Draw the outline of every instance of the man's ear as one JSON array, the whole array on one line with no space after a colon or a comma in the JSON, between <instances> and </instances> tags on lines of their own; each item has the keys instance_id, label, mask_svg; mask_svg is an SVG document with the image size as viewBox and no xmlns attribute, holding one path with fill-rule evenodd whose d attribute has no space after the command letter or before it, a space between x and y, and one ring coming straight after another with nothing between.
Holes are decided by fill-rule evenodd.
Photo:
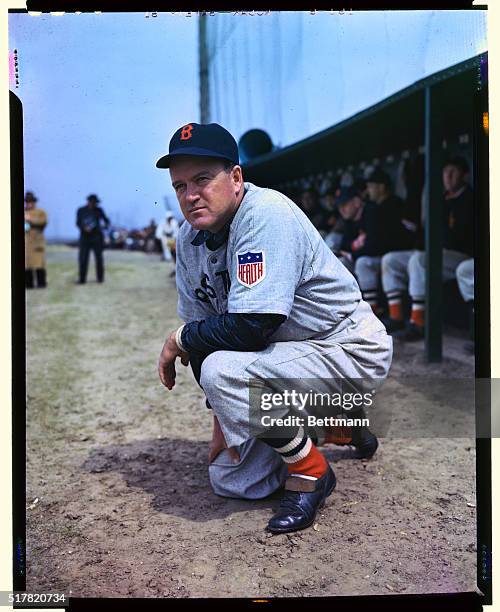
<instances>
[{"instance_id":1,"label":"man's ear","mask_svg":"<svg viewBox=\"0 0 500 612\"><path fill-rule=\"evenodd\" d=\"M243 179L242 170L241 166L237 165L235 165L232 170L232 177L235 184L236 185L240 185L240 187L243 183Z\"/></svg>"}]
</instances>

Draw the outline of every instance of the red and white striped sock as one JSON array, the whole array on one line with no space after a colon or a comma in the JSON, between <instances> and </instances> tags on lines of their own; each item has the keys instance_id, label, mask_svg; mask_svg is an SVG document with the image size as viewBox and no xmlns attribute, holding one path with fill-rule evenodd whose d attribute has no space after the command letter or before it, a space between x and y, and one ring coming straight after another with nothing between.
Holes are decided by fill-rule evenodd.
<instances>
[{"instance_id":1,"label":"red and white striped sock","mask_svg":"<svg viewBox=\"0 0 500 612\"><path fill-rule=\"evenodd\" d=\"M362 291L363 300L369 304L374 312L378 312L377 295L377 290L366 290Z\"/></svg>"},{"instance_id":2,"label":"red and white striped sock","mask_svg":"<svg viewBox=\"0 0 500 612\"><path fill-rule=\"evenodd\" d=\"M327 462L321 453L312 442L311 438L306 435L303 428L299 427L294 438L288 441L281 439L282 446L276 446L274 440L272 445L274 449L281 455L287 466L289 474L311 480L315 480L321 477L326 473L328 466ZM268 444L269 440L263 439Z\"/></svg>"},{"instance_id":3,"label":"red and white striped sock","mask_svg":"<svg viewBox=\"0 0 500 612\"><path fill-rule=\"evenodd\" d=\"M412 305L411 316L410 321L416 325L423 328L425 323L425 302L423 298L412 298Z\"/></svg>"},{"instance_id":4,"label":"red and white striped sock","mask_svg":"<svg viewBox=\"0 0 500 612\"><path fill-rule=\"evenodd\" d=\"M389 308L389 314L390 318L399 321L403 321L404 318L402 300L402 292L398 291L393 291L386 294L387 299Z\"/></svg>"}]
</instances>

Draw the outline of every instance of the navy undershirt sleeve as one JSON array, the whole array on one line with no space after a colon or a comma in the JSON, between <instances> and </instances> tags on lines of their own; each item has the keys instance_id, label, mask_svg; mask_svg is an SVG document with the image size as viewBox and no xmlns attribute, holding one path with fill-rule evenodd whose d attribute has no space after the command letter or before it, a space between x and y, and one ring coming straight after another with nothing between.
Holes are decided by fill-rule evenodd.
<instances>
[{"instance_id":1,"label":"navy undershirt sleeve","mask_svg":"<svg viewBox=\"0 0 500 612\"><path fill-rule=\"evenodd\" d=\"M270 337L286 319L285 315L280 314L246 313L225 313L225 314L207 318L201 321L194 321L185 325L181 335L181 342L188 352L196 352L206 355L219 350L250 351L262 350L268 346Z\"/></svg>"}]
</instances>

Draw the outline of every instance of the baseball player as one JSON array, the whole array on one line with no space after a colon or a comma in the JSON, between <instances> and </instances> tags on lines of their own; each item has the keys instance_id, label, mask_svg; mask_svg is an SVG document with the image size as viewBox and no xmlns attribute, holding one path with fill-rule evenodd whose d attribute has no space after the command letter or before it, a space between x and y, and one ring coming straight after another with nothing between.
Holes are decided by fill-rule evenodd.
<instances>
[{"instance_id":1,"label":"baseball player","mask_svg":"<svg viewBox=\"0 0 500 612\"><path fill-rule=\"evenodd\" d=\"M175 250L175 243L179 228L178 222L170 211L166 211L165 219L159 223L156 229L156 238L160 240L162 246L163 256L164 260L168 262L174 260Z\"/></svg>"},{"instance_id":2,"label":"baseball player","mask_svg":"<svg viewBox=\"0 0 500 612\"><path fill-rule=\"evenodd\" d=\"M178 357L184 365L190 364L214 414L214 428L209 457L209 476L214 492L222 496L251 499L264 497L285 485L278 512L269 520L268 529L277 534L310 527L321 506L336 486L335 474L304 426L271 427L263 438L253 434L250 424L250 381L266 382L277 379L312 379L324 381L333 391L339 379L385 379L392 359L392 340L367 303L363 301L355 279L336 258L302 210L284 195L243 181L236 142L229 132L218 124L200 125L192 122L178 129L170 140L169 153L157 161L157 167L168 169L186 223L180 227L177 244L178 313L185 323L167 337L158 364L160 380L170 391L175 385L175 364ZM366 427L353 430L353 442L363 455L370 456L376 450L377 440Z\"/></svg>"},{"instance_id":3,"label":"baseball player","mask_svg":"<svg viewBox=\"0 0 500 612\"><path fill-rule=\"evenodd\" d=\"M378 288L380 280L382 255L390 251L397 251L410 248L414 245L414 234L406 228L402 221L402 216L404 208L402 200L392 193L391 180L387 173L377 167L367 176L366 183L369 200L364 206L360 222L360 231L358 237L351 244L351 249L355 255L355 264L354 271L359 283L363 295L363 299L369 303L375 312L381 312L378 302Z\"/></svg>"},{"instance_id":4,"label":"baseball player","mask_svg":"<svg viewBox=\"0 0 500 612\"><path fill-rule=\"evenodd\" d=\"M415 250L400 250L387 253L382 260L382 279L383 287L388 299L390 316L385 322L388 331L393 332L396 337L404 341L414 341L424 338L425 308L426 256L425 251ZM473 256L473 229L474 223L473 200L473 191L467 181L469 170L466 160L461 157L453 157L444 162L442 176L444 190L442 227L443 233L442 274L443 281L451 280L456 276L458 266ZM402 302L403 294L407 289L411 298L411 310L410 321L405 325ZM463 296L471 295L469 289Z\"/></svg>"},{"instance_id":5,"label":"baseball player","mask_svg":"<svg viewBox=\"0 0 500 612\"><path fill-rule=\"evenodd\" d=\"M339 259L350 272L354 273L355 257L355 249L353 252L353 243L355 245L360 233L362 217L365 203L356 187L352 186L339 188L336 193L335 203L342 219L342 229L341 240L338 251L338 255Z\"/></svg>"}]
</instances>

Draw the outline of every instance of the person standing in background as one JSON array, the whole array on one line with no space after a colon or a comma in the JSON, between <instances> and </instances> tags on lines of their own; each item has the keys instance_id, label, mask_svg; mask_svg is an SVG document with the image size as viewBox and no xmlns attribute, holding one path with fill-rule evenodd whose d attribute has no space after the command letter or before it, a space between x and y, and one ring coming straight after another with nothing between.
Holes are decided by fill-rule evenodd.
<instances>
[{"instance_id":1,"label":"person standing in background","mask_svg":"<svg viewBox=\"0 0 500 612\"><path fill-rule=\"evenodd\" d=\"M156 238L160 240L163 252L163 257L165 261L175 261L175 243L179 229L179 224L177 220L171 212L167 211L165 218L163 221L159 223L156 229Z\"/></svg>"},{"instance_id":2,"label":"person standing in background","mask_svg":"<svg viewBox=\"0 0 500 612\"><path fill-rule=\"evenodd\" d=\"M110 221L102 209L96 205L101 202L95 194L92 194L87 197L87 204L78 209L76 223L80 230L79 253L79 279L76 284L85 284L87 275L88 263L91 249L95 257L97 282L102 283L104 279L103 245L104 239L101 226L101 221L104 221L104 228L109 227Z\"/></svg>"},{"instance_id":3,"label":"person standing in background","mask_svg":"<svg viewBox=\"0 0 500 612\"><path fill-rule=\"evenodd\" d=\"M35 288L34 280L36 276L36 287L41 288L46 288L45 249L45 239L43 233L48 221L46 212L42 209L36 207L37 199L32 192L28 191L25 196L25 212L24 216L25 222L25 288Z\"/></svg>"}]
</instances>

